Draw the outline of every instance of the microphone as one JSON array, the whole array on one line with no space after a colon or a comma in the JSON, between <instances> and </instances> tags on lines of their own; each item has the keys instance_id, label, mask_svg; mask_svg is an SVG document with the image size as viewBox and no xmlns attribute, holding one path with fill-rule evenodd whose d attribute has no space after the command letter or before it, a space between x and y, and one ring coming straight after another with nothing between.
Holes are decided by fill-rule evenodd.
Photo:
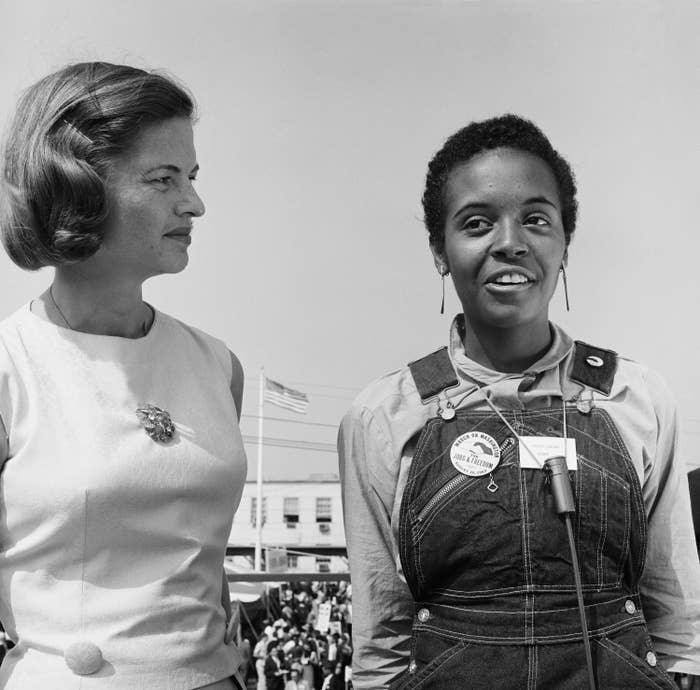
<instances>
[{"instance_id":1,"label":"microphone","mask_svg":"<svg viewBox=\"0 0 700 690\"><path fill-rule=\"evenodd\" d=\"M567 466L566 458L562 456L555 456L546 460L543 468L548 474L554 502L555 511L559 514L575 513L575 503Z\"/></svg>"}]
</instances>

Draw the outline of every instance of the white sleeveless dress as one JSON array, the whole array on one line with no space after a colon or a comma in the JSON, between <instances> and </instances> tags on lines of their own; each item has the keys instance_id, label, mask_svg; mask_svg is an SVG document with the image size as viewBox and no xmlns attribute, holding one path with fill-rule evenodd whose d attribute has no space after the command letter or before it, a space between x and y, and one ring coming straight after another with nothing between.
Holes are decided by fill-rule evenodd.
<instances>
[{"instance_id":1,"label":"white sleeveless dress","mask_svg":"<svg viewBox=\"0 0 700 690\"><path fill-rule=\"evenodd\" d=\"M0 687L9 690L59 689L190 690L233 675L239 661L235 645L224 644L225 613L221 603L222 561L246 475L246 459L230 389L231 365L229 352L221 342L158 311L149 334L137 339L90 335L58 327L33 314L27 305L0 324L0 412L9 436L9 456L0 475L0 620L16 645L0 667ZM167 410L175 425L174 438L165 444L147 436L134 411L145 402ZM91 675L79 675L68 666L63 652L75 649L75 642L84 642L104 660Z\"/></svg>"}]
</instances>

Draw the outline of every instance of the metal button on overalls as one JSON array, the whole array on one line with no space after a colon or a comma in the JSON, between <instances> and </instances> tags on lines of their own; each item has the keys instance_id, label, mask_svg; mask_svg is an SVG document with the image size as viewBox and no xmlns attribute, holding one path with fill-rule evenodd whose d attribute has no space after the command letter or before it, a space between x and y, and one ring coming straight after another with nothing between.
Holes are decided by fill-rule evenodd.
<instances>
[{"instance_id":1,"label":"metal button on overalls","mask_svg":"<svg viewBox=\"0 0 700 690\"><path fill-rule=\"evenodd\" d=\"M646 653L645 659L649 666L654 667L657 665L657 658L654 652L650 651Z\"/></svg>"},{"instance_id":2,"label":"metal button on overalls","mask_svg":"<svg viewBox=\"0 0 700 690\"><path fill-rule=\"evenodd\" d=\"M627 613L631 615L635 613L636 611L636 607L633 601L628 599L625 603L625 609Z\"/></svg>"},{"instance_id":3,"label":"metal button on overalls","mask_svg":"<svg viewBox=\"0 0 700 690\"><path fill-rule=\"evenodd\" d=\"M423 608L418 611L418 612L417 616L419 621L423 623L427 622L428 621L430 617L430 613L428 609L424 608Z\"/></svg>"},{"instance_id":4,"label":"metal button on overalls","mask_svg":"<svg viewBox=\"0 0 700 690\"><path fill-rule=\"evenodd\" d=\"M409 665L408 670L410 674L414 674L416 672L417 668L417 664L415 660L412 660Z\"/></svg>"}]
</instances>

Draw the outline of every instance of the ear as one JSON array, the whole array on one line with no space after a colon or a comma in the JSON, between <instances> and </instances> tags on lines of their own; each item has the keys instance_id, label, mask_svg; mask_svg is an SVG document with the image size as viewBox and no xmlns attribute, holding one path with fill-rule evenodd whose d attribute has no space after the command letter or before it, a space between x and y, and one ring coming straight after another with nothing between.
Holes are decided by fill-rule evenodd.
<instances>
[{"instance_id":1,"label":"ear","mask_svg":"<svg viewBox=\"0 0 700 690\"><path fill-rule=\"evenodd\" d=\"M429 244L434 259L434 263L439 275L449 275L449 266L446 259L442 253L431 243Z\"/></svg>"}]
</instances>

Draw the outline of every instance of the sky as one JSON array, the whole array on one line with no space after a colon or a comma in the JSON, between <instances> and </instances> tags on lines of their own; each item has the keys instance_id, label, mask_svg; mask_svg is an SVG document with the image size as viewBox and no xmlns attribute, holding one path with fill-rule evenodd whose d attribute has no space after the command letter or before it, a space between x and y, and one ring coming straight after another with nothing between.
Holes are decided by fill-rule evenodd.
<instances>
[{"instance_id":1,"label":"sky","mask_svg":"<svg viewBox=\"0 0 700 690\"><path fill-rule=\"evenodd\" d=\"M282 479L338 474L334 447L338 422L354 397L369 381L443 345L459 303L449 286L445 316L439 315L440 283L429 252L420 203L427 162L450 134L471 121L511 111L534 120L571 163L578 181L580 216L567 270L572 311L566 313L561 290L554 295L549 316L573 336L639 361L662 373L680 403L681 455L689 467L700 466L700 371L697 366L700 233L700 195L697 190L700 51L696 36L700 10L698 2L540 1L293 1L73 0L0 0L0 125L5 129L22 88L69 62L100 59L167 71L186 83L198 100L200 115L194 134L201 169L197 186L208 212L196 221L188 268L181 274L156 278L145 285L145 298L155 306L224 340L242 361L247 376L241 427L247 442L251 478L255 477L259 378L262 366L268 377L307 393L311 402L306 416L265 405L264 477ZM50 268L31 274L20 270L0 255L0 319L43 292L53 276Z\"/></svg>"}]
</instances>

